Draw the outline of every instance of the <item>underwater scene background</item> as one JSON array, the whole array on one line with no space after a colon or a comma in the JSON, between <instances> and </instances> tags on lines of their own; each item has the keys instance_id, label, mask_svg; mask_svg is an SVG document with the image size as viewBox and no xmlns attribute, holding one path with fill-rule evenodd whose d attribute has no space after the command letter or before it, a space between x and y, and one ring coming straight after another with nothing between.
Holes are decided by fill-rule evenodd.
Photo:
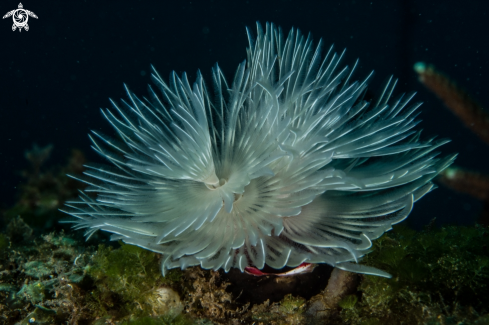
<instances>
[{"instance_id":1,"label":"underwater scene background","mask_svg":"<svg viewBox=\"0 0 489 325\"><path fill-rule=\"evenodd\" d=\"M489 72L489 4L484 1L287 1L105 1L78 1L22 2L23 7L38 16L28 18L29 30L12 30L12 17L0 21L1 56L0 73L0 192L0 324L489 324L489 232L489 161L487 91ZM333 43L337 52L348 49L342 65L352 65L360 59L354 78L363 80L373 69L375 73L366 97L377 97L384 81L392 75L399 79L395 93L417 91L414 102L424 102L419 111L424 137L451 138L451 142L440 149L444 154L459 153L449 173L434 181L440 187L417 202L408 218L374 243L373 250L361 263L390 272L392 279L350 273L319 264L312 272L289 277L266 276L256 277L233 270L227 273L193 267L184 271L174 270L162 278L158 254L110 240L108 235L99 231L86 243L81 233L58 221L67 217L57 210L69 199L75 198L85 185L65 176L82 174L85 163L106 163L90 147L89 130L115 135L99 110L110 106L108 99L126 98L123 83L141 97L147 95L152 63L165 80L171 71L186 72L193 83L199 70L210 81L211 67L217 62L229 81L233 78L237 65L246 59L246 26L254 30L256 22L272 22L287 32L293 27L312 34L316 43L322 37L326 51ZM16 1L1 1L2 15L20 6ZM421 75L412 68L418 62L434 65Z\"/></svg>"}]
</instances>

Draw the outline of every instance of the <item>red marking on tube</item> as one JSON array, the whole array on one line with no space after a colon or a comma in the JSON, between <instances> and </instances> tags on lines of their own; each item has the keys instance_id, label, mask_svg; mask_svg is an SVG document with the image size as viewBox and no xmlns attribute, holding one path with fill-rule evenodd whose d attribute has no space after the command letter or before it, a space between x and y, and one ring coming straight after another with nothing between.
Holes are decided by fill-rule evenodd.
<instances>
[{"instance_id":1,"label":"red marking on tube","mask_svg":"<svg viewBox=\"0 0 489 325\"><path fill-rule=\"evenodd\" d=\"M282 277L292 276L300 274L312 272L316 265L317 264L306 263L304 262L295 268L286 272L278 273L269 273L263 272L255 267L251 266L245 267L245 273L255 276L265 276L272 275Z\"/></svg>"}]
</instances>

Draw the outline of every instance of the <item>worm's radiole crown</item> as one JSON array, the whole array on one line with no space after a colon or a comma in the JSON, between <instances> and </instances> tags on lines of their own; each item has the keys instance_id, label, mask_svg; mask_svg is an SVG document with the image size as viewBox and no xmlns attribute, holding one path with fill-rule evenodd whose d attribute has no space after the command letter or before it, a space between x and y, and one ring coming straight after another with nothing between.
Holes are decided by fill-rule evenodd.
<instances>
[{"instance_id":1,"label":"worm's radiole crown","mask_svg":"<svg viewBox=\"0 0 489 325\"><path fill-rule=\"evenodd\" d=\"M99 229L112 233L112 239L139 246L162 254L162 271L177 267L184 268L195 265L214 270L253 266L260 269L267 265L277 269L297 266L304 262L329 264L349 271L386 276L386 272L354 263L368 252L373 240L407 217L415 201L434 188L431 179L453 162L454 156L438 158L434 150L448 140L420 140L420 132L414 132L416 111L420 104L410 104L413 95L403 95L395 100L391 98L396 82L390 79L378 100L370 104L363 99L369 77L362 81L352 81L352 70L338 66L343 55L337 55L331 48L323 59L321 55L322 42L314 47L311 37L305 37L294 28L285 39L280 28L268 23L264 32L259 24L256 41L249 30L247 60L239 65L232 84L228 84L218 66L212 70L212 82L208 89L200 73L192 85L184 73L180 78L173 72L167 84L153 68L153 79L160 93L150 88L150 98L141 100L127 89L128 99L102 112L118 134L118 141L93 131L93 147L113 165L88 167L84 181L91 185L76 201L68 203L66 212L75 217L74 228L86 228L88 237Z\"/></svg>"}]
</instances>

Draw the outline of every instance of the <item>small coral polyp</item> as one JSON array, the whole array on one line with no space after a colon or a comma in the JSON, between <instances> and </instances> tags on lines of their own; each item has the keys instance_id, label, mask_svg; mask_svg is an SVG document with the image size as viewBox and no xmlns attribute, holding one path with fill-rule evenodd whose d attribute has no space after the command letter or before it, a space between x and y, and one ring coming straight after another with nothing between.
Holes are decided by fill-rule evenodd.
<instances>
[{"instance_id":1,"label":"small coral polyp","mask_svg":"<svg viewBox=\"0 0 489 325\"><path fill-rule=\"evenodd\" d=\"M391 78L374 104L363 99L371 74L361 81L351 80L354 69L340 68L341 55L337 55L331 48L322 59L322 41L315 47L310 36L306 37L293 28L286 39L279 28L267 23L265 31L258 24L256 40L248 29L249 44L246 61L239 65L233 81L229 84L217 64L212 71L212 89L208 89L199 72L192 86L185 73L180 77L172 72L168 85L153 68L152 78L159 90L159 95L150 87L150 98L142 100L127 89L128 102L112 103L118 116L108 109L102 112L118 134L119 142L93 131L94 148L113 165L108 167L92 166L84 173L89 177L83 180L90 185L77 202L69 202L67 212L76 218L74 228L86 228L88 237L99 229L112 233L112 238L162 254L162 271L198 265L209 270L254 267L261 270L266 264L273 268L296 267L304 263L326 263L345 270L388 277L387 272L354 263L368 252L373 241L409 215L414 202L433 189L432 179L454 161L455 155L439 158L434 150L449 140L420 140L420 132L415 131L417 103L410 104L413 94L391 99L397 81Z\"/></svg>"}]
</instances>

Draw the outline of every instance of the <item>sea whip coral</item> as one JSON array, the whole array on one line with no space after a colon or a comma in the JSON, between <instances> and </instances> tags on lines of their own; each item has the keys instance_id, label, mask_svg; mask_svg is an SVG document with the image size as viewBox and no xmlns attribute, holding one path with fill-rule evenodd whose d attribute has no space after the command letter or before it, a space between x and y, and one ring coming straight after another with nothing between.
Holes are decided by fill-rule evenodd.
<instances>
[{"instance_id":1,"label":"sea whip coral","mask_svg":"<svg viewBox=\"0 0 489 325\"><path fill-rule=\"evenodd\" d=\"M472 131L483 141L489 144L489 113L474 99L469 94L446 75L438 71L433 65L429 65L419 62L414 65L414 69L418 73L419 81L423 84L440 99L444 102L445 106L449 109ZM450 188L460 192L468 194L484 202L484 207L478 218L478 223L484 225L489 225L489 175L474 171L464 169L457 166L453 166L444 170L438 178L438 181Z\"/></svg>"},{"instance_id":2,"label":"sea whip coral","mask_svg":"<svg viewBox=\"0 0 489 325\"><path fill-rule=\"evenodd\" d=\"M396 83L391 79L374 105L363 100L369 75L363 82L352 81L348 67L337 69L341 58L330 49L325 58L321 58L322 41L315 49L310 35L306 38L294 28L284 40L281 29L267 23L265 33L259 24L256 41L249 32L248 60L239 65L233 83L229 86L217 64L212 71L212 91L208 90L199 72L192 87L184 73L180 78L172 72L168 86L154 69L152 77L163 96L159 96L149 87L150 98L141 100L126 88L129 99L120 105L112 102L120 117L107 110L101 111L117 132L121 142L93 131L93 148L111 162L113 166L90 166L83 181L91 185L76 201L67 203L69 214L76 217L74 228L87 228L88 237L99 229L113 233L111 239L139 246L162 254L162 273L171 268L198 265L207 269L256 267L260 269L267 265L273 268L295 267L303 263L326 263L345 270L388 277L387 272L353 263L369 251L372 241L408 216L415 201L435 187L430 181L453 161L454 155L439 159L433 150L448 141L430 139L421 143L419 132L414 131L416 110L421 104L408 105L413 95L401 96L396 100L390 99ZM96 199L85 192L97 192Z\"/></svg>"}]
</instances>

